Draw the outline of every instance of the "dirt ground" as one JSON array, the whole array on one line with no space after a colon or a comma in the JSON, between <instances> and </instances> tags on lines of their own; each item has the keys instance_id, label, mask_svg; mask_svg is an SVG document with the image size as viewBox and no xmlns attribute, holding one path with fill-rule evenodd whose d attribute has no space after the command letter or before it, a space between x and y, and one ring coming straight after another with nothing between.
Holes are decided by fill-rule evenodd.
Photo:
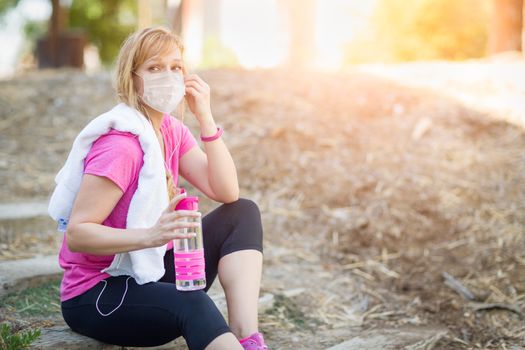
<instances>
[{"instance_id":1,"label":"dirt ground","mask_svg":"<svg viewBox=\"0 0 525 350\"><path fill-rule=\"evenodd\" d=\"M225 128L224 138L237 165L242 197L254 199L261 208L265 233L265 260L262 292L276 295L274 307L260 315L260 325L270 342L282 349L324 348L342 341L357 327L443 326L450 331L434 347L438 349L514 349L525 346L525 324L522 319L525 296L525 129L505 120L505 116L468 106L446 94L357 71L336 74L277 70L216 70L199 72L212 88L212 107L216 121ZM0 202L45 199L54 188L53 178L64 162L74 137L88 121L114 105L110 76L106 72L89 76L76 70L34 72L0 84L0 182ZM55 252L61 239L51 230L37 234L15 235L2 245L0 260L34 254ZM464 297L446 283L445 275L467 290ZM184 119L196 136L199 132L191 114ZM204 213L218 204L204 199Z\"/></svg>"}]
</instances>

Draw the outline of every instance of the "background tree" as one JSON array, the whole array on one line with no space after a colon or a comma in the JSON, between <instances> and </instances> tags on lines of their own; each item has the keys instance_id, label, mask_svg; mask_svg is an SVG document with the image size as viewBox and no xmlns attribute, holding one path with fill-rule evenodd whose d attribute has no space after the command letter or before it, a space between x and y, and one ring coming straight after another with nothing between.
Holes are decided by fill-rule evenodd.
<instances>
[{"instance_id":1,"label":"background tree","mask_svg":"<svg viewBox=\"0 0 525 350\"><path fill-rule=\"evenodd\" d=\"M279 5L286 14L288 25L290 43L287 63L290 67L303 68L309 66L314 55L314 44L313 40L315 31L315 6L316 4L314 0L283 0Z\"/></svg>"},{"instance_id":2,"label":"background tree","mask_svg":"<svg viewBox=\"0 0 525 350\"><path fill-rule=\"evenodd\" d=\"M111 64L118 53L121 44L126 37L136 29L137 23L136 17L137 9L137 0L73 0L69 13L69 23L71 28L82 28L86 30L89 36L89 40L98 48L102 64Z\"/></svg>"},{"instance_id":3,"label":"background tree","mask_svg":"<svg viewBox=\"0 0 525 350\"><path fill-rule=\"evenodd\" d=\"M438 59L456 60L485 56L488 35L487 26L490 5L489 0L379 0L375 11L372 16L369 27L356 38L355 42L347 46L347 61L351 63L358 63L372 60L391 61L404 61Z\"/></svg>"},{"instance_id":4,"label":"background tree","mask_svg":"<svg viewBox=\"0 0 525 350\"><path fill-rule=\"evenodd\" d=\"M0 0L0 16L2 16L6 13L11 9L16 7L20 1L21 0Z\"/></svg>"},{"instance_id":5,"label":"background tree","mask_svg":"<svg viewBox=\"0 0 525 350\"><path fill-rule=\"evenodd\" d=\"M524 2L523 0L492 0L492 5L488 51L490 53L496 53L504 51L521 51L522 49L523 16Z\"/></svg>"}]
</instances>

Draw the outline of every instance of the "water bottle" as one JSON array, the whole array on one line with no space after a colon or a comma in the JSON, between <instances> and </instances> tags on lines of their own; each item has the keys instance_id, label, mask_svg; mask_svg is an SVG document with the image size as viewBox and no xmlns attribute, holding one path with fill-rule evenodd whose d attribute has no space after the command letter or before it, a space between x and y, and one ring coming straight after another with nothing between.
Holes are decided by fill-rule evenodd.
<instances>
[{"instance_id":1,"label":"water bottle","mask_svg":"<svg viewBox=\"0 0 525 350\"><path fill-rule=\"evenodd\" d=\"M173 241L175 272L176 286L177 290L184 291L189 291L203 289L206 285L204 251L202 233L201 216L197 217L189 217L183 218L189 222L196 222L200 224L196 227L179 229L179 233L195 233L195 236L190 238L174 239ZM177 210L191 210L198 211L198 197L194 196L189 196L179 201L175 208ZM185 192L183 188L181 192Z\"/></svg>"}]
</instances>

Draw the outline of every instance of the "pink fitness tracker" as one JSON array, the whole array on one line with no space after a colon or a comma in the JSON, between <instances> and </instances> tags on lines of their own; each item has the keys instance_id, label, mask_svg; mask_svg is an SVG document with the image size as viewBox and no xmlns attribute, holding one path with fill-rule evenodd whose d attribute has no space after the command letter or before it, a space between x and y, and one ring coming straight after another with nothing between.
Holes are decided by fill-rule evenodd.
<instances>
[{"instance_id":1,"label":"pink fitness tracker","mask_svg":"<svg viewBox=\"0 0 525 350\"><path fill-rule=\"evenodd\" d=\"M203 142L208 142L213 141L217 139L223 134L223 130L221 127L217 127L217 131L214 135L206 137L203 137L201 133L200 138Z\"/></svg>"}]
</instances>

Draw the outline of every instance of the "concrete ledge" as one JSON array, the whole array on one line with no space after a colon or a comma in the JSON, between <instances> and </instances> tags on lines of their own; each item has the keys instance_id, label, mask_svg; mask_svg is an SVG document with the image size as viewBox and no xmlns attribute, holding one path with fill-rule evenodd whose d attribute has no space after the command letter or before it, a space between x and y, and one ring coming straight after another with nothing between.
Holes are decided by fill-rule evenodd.
<instances>
[{"instance_id":1,"label":"concrete ledge","mask_svg":"<svg viewBox=\"0 0 525 350\"><path fill-rule=\"evenodd\" d=\"M30 218L38 216L45 216L49 217L48 210L48 204L49 200L43 200L37 201L28 202L10 203L0 203L0 220L11 219L17 219Z\"/></svg>"},{"instance_id":2,"label":"concrete ledge","mask_svg":"<svg viewBox=\"0 0 525 350\"><path fill-rule=\"evenodd\" d=\"M29 259L13 260L0 262L0 298L11 292L36 285L52 277L59 276L62 272L58 262L58 255L51 255L49 256L37 257Z\"/></svg>"},{"instance_id":3,"label":"concrete ledge","mask_svg":"<svg viewBox=\"0 0 525 350\"><path fill-rule=\"evenodd\" d=\"M35 286L55 276L60 276L63 272L58 263L58 255L53 255L28 259L0 262L0 298L9 293L25 288ZM103 343L91 338L84 336L73 331L66 325L41 328L41 337L31 345L29 349L34 350L51 350L66 349L70 350L99 349L143 349L145 348L123 347ZM208 292L211 298L225 316L227 313L227 307L224 293L218 282L214 283L212 287ZM180 337L174 341L161 346L153 347L149 347L148 349L182 350L187 348L184 339ZM274 299L273 294L263 294L259 300L259 304L261 312L273 305Z\"/></svg>"},{"instance_id":4,"label":"concrete ledge","mask_svg":"<svg viewBox=\"0 0 525 350\"><path fill-rule=\"evenodd\" d=\"M74 350L109 350L126 349L133 350L138 349L179 350L186 349L186 347L181 347L181 345L177 340L178 345L174 342L170 342L161 346L141 348L129 347L124 347L103 343L72 331L68 326L58 326L54 327L42 329L42 333L39 339L32 344L28 349L33 350L57 350L61 349Z\"/></svg>"},{"instance_id":5,"label":"concrete ledge","mask_svg":"<svg viewBox=\"0 0 525 350\"><path fill-rule=\"evenodd\" d=\"M398 329L387 328L389 329L378 329L363 331L358 335L344 342L329 348L328 350L388 350L392 349L417 350L431 350L437 342L447 334L447 330L442 328L422 327L402 327Z\"/></svg>"}]
</instances>

